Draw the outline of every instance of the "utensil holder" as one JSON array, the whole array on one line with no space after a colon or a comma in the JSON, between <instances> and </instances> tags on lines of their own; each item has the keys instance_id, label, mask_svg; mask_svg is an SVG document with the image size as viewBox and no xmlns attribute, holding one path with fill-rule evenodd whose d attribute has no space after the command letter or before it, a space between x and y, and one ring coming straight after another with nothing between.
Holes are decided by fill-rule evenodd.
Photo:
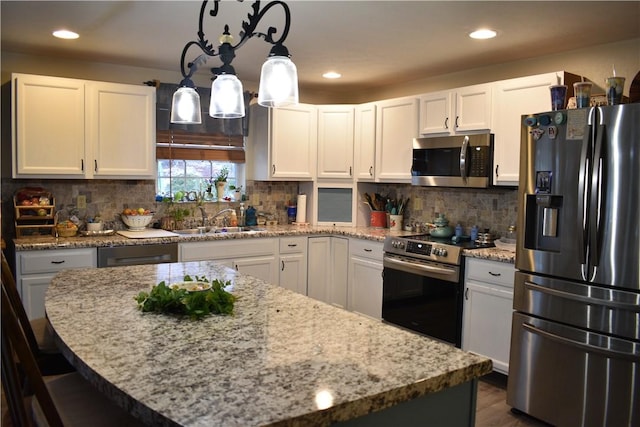
<instances>
[{"instance_id":1,"label":"utensil holder","mask_svg":"<svg viewBox=\"0 0 640 427\"><path fill-rule=\"evenodd\" d=\"M371 211L370 216L370 225L371 227L380 228L385 228L386 226L386 217L387 215L385 211Z\"/></svg>"}]
</instances>

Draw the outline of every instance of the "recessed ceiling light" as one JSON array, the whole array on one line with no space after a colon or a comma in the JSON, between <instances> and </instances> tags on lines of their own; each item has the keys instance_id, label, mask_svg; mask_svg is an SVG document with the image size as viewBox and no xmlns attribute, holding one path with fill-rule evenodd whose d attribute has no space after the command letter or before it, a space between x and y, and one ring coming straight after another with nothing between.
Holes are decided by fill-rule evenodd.
<instances>
[{"instance_id":1,"label":"recessed ceiling light","mask_svg":"<svg viewBox=\"0 0 640 427\"><path fill-rule=\"evenodd\" d=\"M331 79L337 79L341 77L342 76L340 73L333 71L329 71L331 72L327 72L322 75L324 78Z\"/></svg>"},{"instance_id":2,"label":"recessed ceiling light","mask_svg":"<svg viewBox=\"0 0 640 427\"><path fill-rule=\"evenodd\" d=\"M474 31L469 34L469 37L476 39L488 39L496 37L497 34L496 31L488 29L481 29Z\"/></svg>"},{"instance_id":3,"label":"recessed ceiling light","mask_svg":"<svg viewBox=\"0 0 640 427\"><path fill-rule=\"evenodd\" d=\"M79 38L79 34L76 33L68 30L57 30L52 33L55 37L65 39L75 39Z\"/></svg>"}]
</instances>

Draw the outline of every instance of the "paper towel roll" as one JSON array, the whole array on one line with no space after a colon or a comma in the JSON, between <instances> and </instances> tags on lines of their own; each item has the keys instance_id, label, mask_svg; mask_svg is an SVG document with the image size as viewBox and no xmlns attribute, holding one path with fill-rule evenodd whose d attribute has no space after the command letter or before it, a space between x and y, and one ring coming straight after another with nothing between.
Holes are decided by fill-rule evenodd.
<instances>
[{"instance_id":1,"label":"paper towel roll","mask_svg":"<svg viewBox=\"0 0 640 427\"><path fill-rule=\"evenodd\" d=\"M299 223L298 224L307 222L306 221L306 195L304 194L299 194L297 198L297 202L296 223Z\"/></svg>"}]
</instances>

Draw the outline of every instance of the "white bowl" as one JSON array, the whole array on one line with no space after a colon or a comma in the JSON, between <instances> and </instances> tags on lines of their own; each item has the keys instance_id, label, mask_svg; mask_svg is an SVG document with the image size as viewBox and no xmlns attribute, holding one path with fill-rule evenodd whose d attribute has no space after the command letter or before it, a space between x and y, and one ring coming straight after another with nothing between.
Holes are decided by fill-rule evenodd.
<instances>
[{"instance_id":1,"label":"white bowl","mask_svg":"<svg viewBox=\"0 0 640 427\"><path fill-rule=\"evenodd\" d=\"M153 220L153 215L127 215L121 214L122 221L132 230L141 230L145 228Z\"/></svg>"},{"instance_id":2,"label":"white bowl","mask_svg":"<svg viewBox=\"0 0 640 427\"><path fill-rule=\"evenodd\" d=\"M101 222L98 222L94 223L87 223L86 225L87 231L102 231L103 227L103 223Z\"/></svg>"}]
</instances>

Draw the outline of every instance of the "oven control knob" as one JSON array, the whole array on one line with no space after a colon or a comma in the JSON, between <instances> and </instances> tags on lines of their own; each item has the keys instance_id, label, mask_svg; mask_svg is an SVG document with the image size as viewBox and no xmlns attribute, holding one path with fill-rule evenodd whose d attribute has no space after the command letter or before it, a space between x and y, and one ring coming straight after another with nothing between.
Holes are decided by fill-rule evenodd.
<instances>
[{"instance_id":1,"label":"oven control knob","mask_svg":"<svg viewBox=\"0 0 640 427\"><path fill-rule=\"evenodd\" d=\"M445 248L441 248L440 251L440 255L444 257L446 257L448 254L447 250Z\"/></svg>"}]
</instances>

